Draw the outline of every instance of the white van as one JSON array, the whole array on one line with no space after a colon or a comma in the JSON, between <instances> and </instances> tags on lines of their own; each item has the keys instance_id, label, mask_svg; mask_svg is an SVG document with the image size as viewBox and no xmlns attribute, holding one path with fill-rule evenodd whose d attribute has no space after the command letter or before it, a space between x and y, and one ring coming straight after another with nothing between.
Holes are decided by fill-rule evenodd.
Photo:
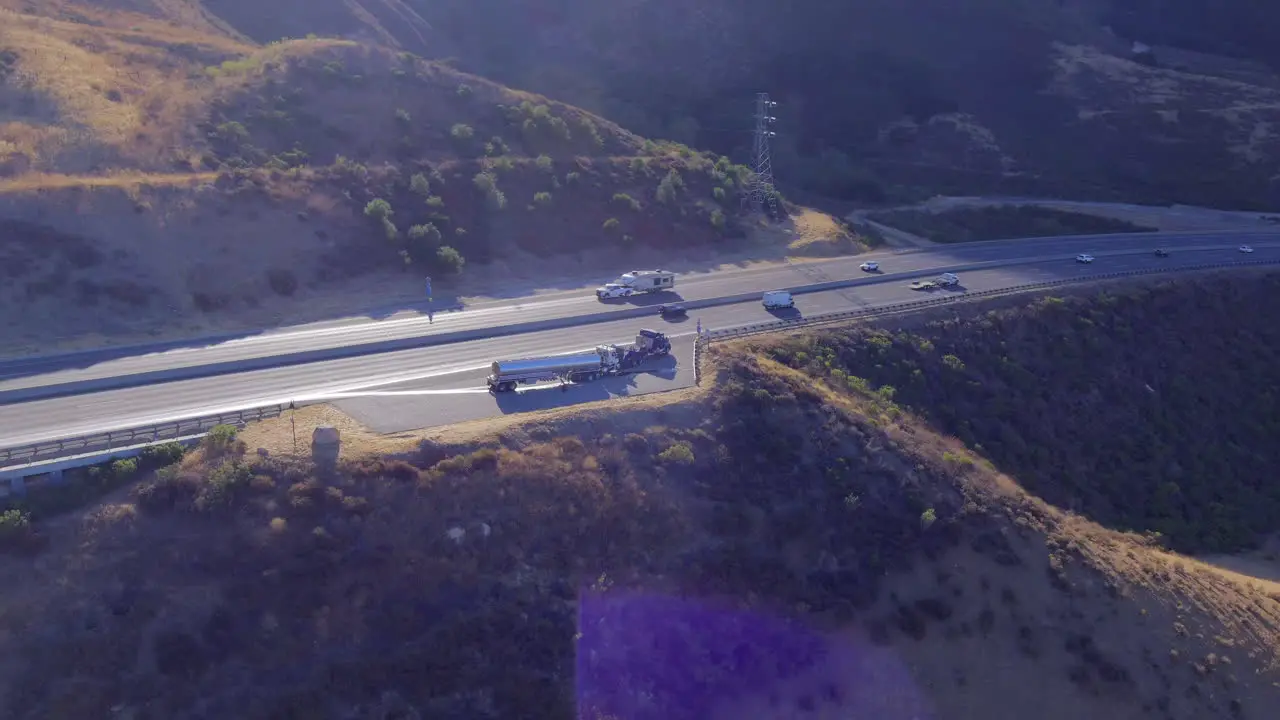
<instances>
[{"instance_id":1,"label":"white van","mask_svg":"<svg viewBox=\"0 0 1280 720\"><path fill-rule=\"evenodd\" d=\"M774 309L793 308L795 305L793 297L791 293L787 291L766 291L762 297L762 304L767 309Z\"/></svg>"}]
</instances>

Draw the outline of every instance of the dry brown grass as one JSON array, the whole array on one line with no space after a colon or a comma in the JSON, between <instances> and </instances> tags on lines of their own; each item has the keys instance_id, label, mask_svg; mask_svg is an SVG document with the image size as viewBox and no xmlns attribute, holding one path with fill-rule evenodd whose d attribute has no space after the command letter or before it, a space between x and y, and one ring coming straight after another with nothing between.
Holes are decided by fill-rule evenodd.
<instances>
[{"instance_id":1,"label":"dry brown grass","mask_svg":"<svg viewBox=\"0 0 1280 720\"><path fill-rule=\"evenodd\" d=\"M22 153L36 169L63 171L132 163L155 168L174 161L176 149L190 141L187 125L207 95L208 84L199 79L205 63L251 51L253 47L223 36L177 27L139 16L124 18L130 22L100 26L0 11L0 47L17 53L19 60L7 91L17 102L19 94L29 96L40 113L22 118L0 133L0 146L10 154Z\"/></svg>"},{"instance_id":2,"label":"dry brown grass","mask_svg":"<svg viewBox=\"0 0 1280 720\"><path fill-rule=\"evenodd\" d=\"M706 717L796 717L843 717L867 704L939 712L958 720L1033 716L1054 720L1088 717L1230 717L1234 700L1247 718L1274 703L1280 605L1265 595L1271 588L1223 574L1044 504L978 459L948 476L946 455L968 451L876 399L845 392L769 360L755 359L760 377L751 387L816 392L820 419L850 421L849 432L866 433L877 484L916 483L926 498L952 484L969 499L959 518L960 536L881 578L877 600L842 622L799 603L780 608L766 598L790 596L789 586L760 584L758 596L728 598L730 605L805 617L834 645L831 653L802 671L728 698ZM598 476L601 466L646 467L645 507L685 501L692 487L648 463L664 439L697 427L713 433L699 452L710 451L721 431L706 424L726 387L713 371L708 389L619 404L469 424L433 434L436 456L448 460L425 472L395 461L378 464L369 454L404 451L413 437L376 437L330 408L309 406L296 414L300 440L320 423L341 428L355 475L318 482L300 476L258 477L243 515L201 523L140 512L129 503L112 502L63 527L36 571L0 559L0 572L23 591L6 593L11 619L92 596L126 570L139 587L186 587L150 600L164 605L167 628L195 628L220 597L217 587L180 568L211 563L233 578L241 562L268 563L237 581L236 611L271 634L277 651L361 637L376 612L399 611L371 588L394 586L417 568L430 568L406 598L431 602L438 587L482 574L512 589L561 577L529 543L519 546L517 569L502 575L513 533L526 532L562 550L561 532L579 532L606 511L616 480ZM322 549L347 541L352 528L398 560L378 569L362 561L325 560L323 573L305 574L306 564L289 558L318 542ZM697 513L677 504L681 532L646 538L643 553L652 559L697 546ZM786 534L768 554L770 573L789 566L800 574L829 562L817 548L784 542ZM287 455L291 444L288 417L252 426L242 433L252 459L257 445ZM492 524L496 549L467 545L461 554L438 545L446 528L465 525L470 543L479 519ZM749 341L719 347L710 369L726 369L752 352ZM68 653L62 662L88 677L104 678L118 671ZM848 521L857 524L902 508L879 508L870 493ZM347 667L385 688L392 680L372 661ZM662 581L616 567L617 576L661 594ZM473 457L492 464L470 470L459 454L478 446L505 448ZM763 506L755 522L769 525L797 507ZM523 641L526 655L564 639L554 634ZM864 697L868 672L895 691ZM1010 563L989 551L993 531L1016 560ZM289 604L297 602L302 622L282 633ZM184 547L151 565L147 548ZM284 568L293 574L286 586L261 587ZM633 440L649 449L638 455L618 454ZM320 610L299 599L318 595L327 599ZM818 428L795 426L799 443ZM330 589L356 587L350 602ZM142 632L147 622L129 619L130 632ZM599 550L577 545L579 561ZM85 695L86 709L105 699ZM625 543L609 553L634 552ZM556 562L574 565L573 552Z\"/></svg>"},{"instance_id":3,"label":"dry brown grass","mask_svg":"<svg viewBox=\"0 0 1280 720\"><path fill-rule=\"evenodd\" d=\"M867 250L867 244L847 229L832 215L812 208L799 207L781 224L762 224L749 229L758 242L784 248L787 255L797 257L826 257L856 253Z\"/></svg>"},{"instance_id":4,"label":"dry brown grass","mask_svg":"<svg viewBox=\"0 0 1280 720\"><path fill-rule=\"evenodd\" d=\"M186 187L214 181L218 173L208 172L182 173L153 173L120 171L105 175L67 175L47 173L28 173L16 178L0 178L0 193L19 193L49 190L112 188L125 189L147 186L160 187Z\"/></svg>"}]
</instances>

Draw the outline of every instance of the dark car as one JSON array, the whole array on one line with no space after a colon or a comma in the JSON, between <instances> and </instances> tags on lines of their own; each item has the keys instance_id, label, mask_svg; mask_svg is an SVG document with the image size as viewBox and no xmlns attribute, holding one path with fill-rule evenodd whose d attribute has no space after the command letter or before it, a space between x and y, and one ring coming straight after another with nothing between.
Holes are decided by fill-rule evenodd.
<instances>
[{"instance_id":1,"label":"dark car","mask_svg":"<svg viewBox=\"0 0 1280 720\"><path fill-rule=\"evenodd\" d=\"M658 310L660 315L665 318L668 317L678 317L685 316L687 312L683 305L676 304L665 304L659 306Z\"/></svg>"},{"instance_id":2,"label":"dark car","mask_svg":"<svg viewBox=\"0 0 1280 720\"><path fill-rule=\"evenodd\" d=\"M1168 257L1169 253L1166 249L1160 248L1155 250L1155 255L1158 257Z\"/></svg>"}]
</instances>

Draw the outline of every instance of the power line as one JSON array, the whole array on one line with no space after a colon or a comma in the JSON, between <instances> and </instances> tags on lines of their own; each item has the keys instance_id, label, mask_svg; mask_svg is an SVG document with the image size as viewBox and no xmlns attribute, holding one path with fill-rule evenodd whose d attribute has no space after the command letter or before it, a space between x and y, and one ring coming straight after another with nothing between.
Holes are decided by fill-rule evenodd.
<instances>
[{"instance_id":1,"label":"power line","mask_svg":"<svg viewBox=\"0 0 1280 720\"><path fill-rule=\"evenodd\" d=\"M777 103L770 100L767 93L757 93L754 118L755 124L752 159L752 167L753 173L750 186L743 198L744 208L752 212L762 212L767 206L772 216L777 213L771 158L770 139L777 134L770 129L777 118L770 115Z\"/></svg>"}]
</instances>

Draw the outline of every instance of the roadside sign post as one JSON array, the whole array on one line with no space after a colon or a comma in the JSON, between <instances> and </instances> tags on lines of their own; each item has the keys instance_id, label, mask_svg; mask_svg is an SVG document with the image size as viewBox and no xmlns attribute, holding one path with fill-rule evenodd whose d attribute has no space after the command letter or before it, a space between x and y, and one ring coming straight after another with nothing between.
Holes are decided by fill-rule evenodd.
<instances>
[{"instance_id":1,"label":"roadside sign post","mask_svg":"<svg viewBox=\"0 0 1280 720\"><path fill-rule=\"evenodd\" d=\"M427 308L429 323L433 323L433 297L432 280L430 276L425 276L425 287L427 298L428 308Z\"/></svg>"}]
</instances>

